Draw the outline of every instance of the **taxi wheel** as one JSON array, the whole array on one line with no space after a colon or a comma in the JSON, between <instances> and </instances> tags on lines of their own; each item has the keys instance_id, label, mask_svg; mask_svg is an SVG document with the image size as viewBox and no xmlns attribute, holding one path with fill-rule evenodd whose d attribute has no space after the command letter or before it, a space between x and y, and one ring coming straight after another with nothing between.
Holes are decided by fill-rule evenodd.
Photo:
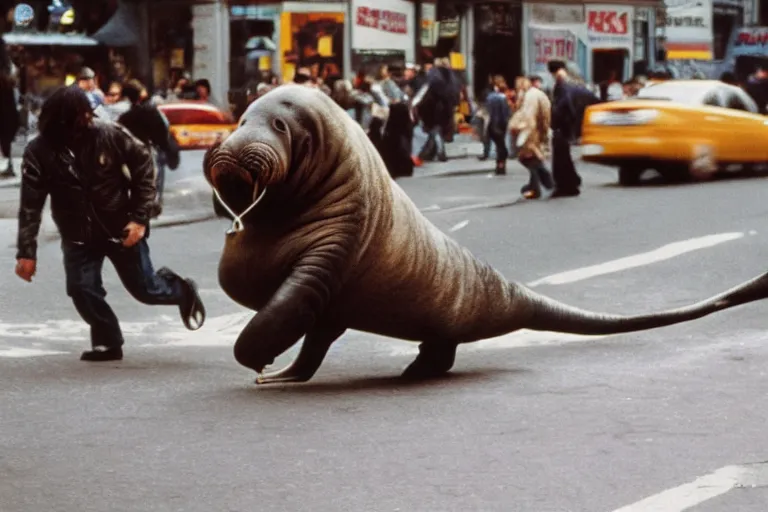
<instances>
[{"instance_id":1,"label":"taxi wheel","mask_svg":"<svg viewBox=\"0 0 768 512\"><path fill-rule=\"evenodd\" d=\"M643 172L643 168L636 165L623 165L618 169L619 184L623 186L630 186L639 185L641 180L640 179Z\"/></svg>"}]
</instances>

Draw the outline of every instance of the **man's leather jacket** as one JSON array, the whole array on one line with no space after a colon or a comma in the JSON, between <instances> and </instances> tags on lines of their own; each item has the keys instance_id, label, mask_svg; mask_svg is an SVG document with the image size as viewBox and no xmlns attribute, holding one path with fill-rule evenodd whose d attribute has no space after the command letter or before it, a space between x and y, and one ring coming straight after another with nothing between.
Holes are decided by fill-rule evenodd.
<instances>
[{"instance_id":1,"label":"man's leather jacket","mask_svg":"<svg viewBox=\"0 0 768 512\"><path fill-rule=\"evenodd\" d=\"M59 145L52 145L41 135L31 141L26 148L22 161L21 199L18 220L17 258L35 259L42 212L46 199L50 195L52 216L63 239L78 243L111 240L117 243L123 236L123 229L131 221L148 226L156 192L154 164L149 149L123 127L108 121L95 119L75 153Z\"/></svg>"}]
</instances>

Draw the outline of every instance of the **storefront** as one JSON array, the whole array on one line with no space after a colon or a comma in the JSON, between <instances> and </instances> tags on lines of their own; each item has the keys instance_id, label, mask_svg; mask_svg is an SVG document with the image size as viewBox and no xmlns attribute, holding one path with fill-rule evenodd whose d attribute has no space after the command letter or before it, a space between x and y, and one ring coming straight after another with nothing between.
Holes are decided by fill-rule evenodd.
<instances>
[{"instance_id":1,"label":"storefront","mask_svg":"<svg viewBox=\"0 0 768 512\"><path fill-rule=\"evenodd\" d=\"M616 80L623 82L631 77L633 73L634 53L634 7L622 5L594 4L585 5L587 29L587 41L589 49L589 80L594 83Z\"/></svg>"},{"instance_id":2,"label":"storefront","mask_svg":"<svg viewBox=\"0 0 768 512\"><path fill-rule=\"evenodd\" d=\"M658 21L658 25L664 29L666 61L687 60L697 60L708 61L713 59L713 6L711 0L666 0L666 16Z\"/></svg>"},{"instance_id":3,"label":"storefront","mask_svg":"<svg viewBox=\"0 0 768 512\"><path fill-rule=\"evenodd\" d=\"M345 63L345 58L348 54L349 40L346 36L345 23L348 5L343 3L310 2L283 2L280 16L279 39L279 73L283 81L292 81L298 68L306 68L312 76L326 78L337 76L343 76L344 70L349 68Z\"/></svg>"},{"instance_id":4,"label":"storefront","mask_svg":"<svg viewBox=\"0 0 768 512\"><path fill-rule=\"evenodd\" d=\"M117 76L112 61L116 59L117 52L100 44L94 36L116 12L116 6L105 2L94 3L83 0L55 3L48 0L30 0L26 2L16 2L11 6L6 6L2 14L5 22L3 38L8 46L12 60L19 70L19 86L21 94L28 95L29 104L37 104L57 87L73 82L83 65L93 68L102 84ZM131 65L122 58L122 70Z\"/></svg>"},{"instance_id":5,"label":"storefront","mask_svg":"<svg viewBox=\"0 0 768 512\"><path fill-rule=\"evenodd\" d=\"M193 12L191 4L172 1L161 1L152 2L149 6L149 21L150 55L152 70L152 86L159 89L173 88L184 72L191 72L194 65L194 56Z\"/></svg>"},{"instance_id":6,"label":"storefront","mask_svg":"<svg viewBox=\"0 0 768 512\"><path fill-rule=\"evenodd\" d=\"M351 0L351 12L352 20L351 35L352 39L351 46L352 51L351 62L352 68L356 73L364 69L367 74L374 73L379 65L386 64L395 71L403 69L406 62L413 62L415 58L416 35L415 30L415 7L412 2L404 0Z\"/></svg>"},{"instance_id":7,"label":"storefront","mask_svg":"<svg viewBox=\"0 0 768 512\"><path fill-rule=\"evenodd\" d=\"M526 30L523 40L525 74L535 74L541 76L545 83L551 85L551 77L547 68L547 63L552 60L560 60L570 64L585 73L588 63L588 46L585 9L584 5L527 3L524 7L523 24Z\"/></svg>"},{"instance_id":8,"label":"storefront","mask_svg":"<svg viewBox=\"0 0 768 512\"><path fill-rule=\"evenodd\" d=\"M473 13L474 45L474 91L477 96L482 90L487 87L489 76L500 75L504 77L510 87L514 87L515 78L523 73L522 51L523 47L523 39L522 32L523 6L518 2L487 2L474 4Z\"/></svg>"},{"instance_id":9,"label":"storefront","mask_svg":"<svg viewBox=\"0 0 768 512\"><path fill-rule=\"evenodd\" d=\"M711 14L713 38L713 58L716 60L721 60L725 57L728 45L735 31L744 26L744 3L751 0L714 0L709 4L711 7Z\"/></svg>"},{"instance_id":10,"label":"storefront","mask_svg":"<svg viewBox=\"0 0 768 512\"><path fill-rule=\"evenodd\" d=\"M231 93L239 96L241 100L245 100L249 92L252 96L259 82L269 82L274 74L278 73L278 32L280 24L280 8L276 5L237 5L231 2L229 15L230 47L230 58L229 69Z\"/></svg>"}]
</instances>

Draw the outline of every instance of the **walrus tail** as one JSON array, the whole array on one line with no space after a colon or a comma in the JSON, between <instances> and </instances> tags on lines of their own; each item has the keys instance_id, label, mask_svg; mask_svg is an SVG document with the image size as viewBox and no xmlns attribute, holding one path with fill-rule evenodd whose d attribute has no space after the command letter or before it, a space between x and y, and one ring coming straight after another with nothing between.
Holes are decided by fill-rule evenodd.
<instances>
[{"instance_id":1,"label":"walrus tail","mask_svg":"<svg viewBox=\"0 0 768 512\"><path fill-rule=\"evenodd\" d=\"M601 335L616 334L651 329L694 320L725 309L763 299L768 298L768 272L760 276L713 297L691 305L662 312L635 316L623 316L590 312L564 304L523 287L519 290L521 302L525 303L527 313L523 327L534 330L558 332L587 335Z\"/></svg>"}]
</instances>

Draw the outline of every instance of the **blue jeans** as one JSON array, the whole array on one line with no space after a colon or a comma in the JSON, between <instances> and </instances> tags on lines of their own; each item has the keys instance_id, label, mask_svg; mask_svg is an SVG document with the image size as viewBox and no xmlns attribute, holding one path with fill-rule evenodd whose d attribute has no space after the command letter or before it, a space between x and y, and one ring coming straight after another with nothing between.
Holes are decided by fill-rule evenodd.
<instances>
[{"instance_id":1,"label":"blue jeans","mask_svg":"<svg viewBox=\"0 0 768 512\"><path fill-rule=\"evenodd\" d=\"M113 264L125 288L136 300L149 305L180 305L185 297L185 289L182 279L167 269L155 272L150 258L149 247L145 238L129 249L117 243L107 241L84 245L62 240L62 247L66 279L66 290L80 316L90 327L91 340L92 346L102 345L113 348L122 346L124 341L119 322L114 312L105 300L106 294L102 280L102 270L104 259L108 258Z\"/></svg>"}]
</instances>

